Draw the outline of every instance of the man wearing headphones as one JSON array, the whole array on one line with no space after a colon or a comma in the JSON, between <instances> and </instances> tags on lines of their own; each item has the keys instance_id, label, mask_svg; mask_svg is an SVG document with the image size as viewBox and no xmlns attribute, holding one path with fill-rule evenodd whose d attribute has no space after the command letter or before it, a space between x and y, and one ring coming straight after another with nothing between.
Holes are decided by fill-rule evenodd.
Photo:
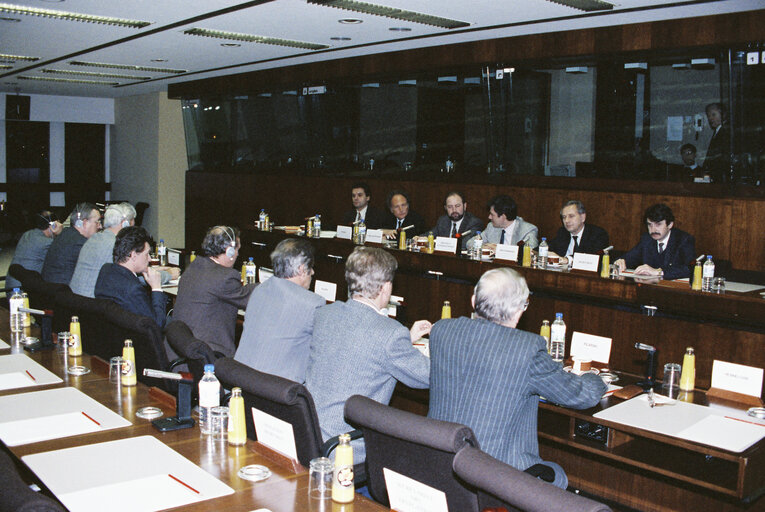
<instances>
[{"instance_id":1,"label":"man wearing headphones","mask_svg":"<svg viewBox=\"0 0 765 512\"><path fill-rule=\"evenodd\" d=\"M197 339L204 341L215 351L225 356L233 357L236 349L235 342L235 324L238 310L246 308L250 294L256 285L252 284L243 286L240 281L241 275L234 267L240 247L239 230L228 226L216 226L209 229L203 240L201 248L201 257L197 257L186 269L180 281L173 313L173 320L180 320L187 324Z\"/></svg>"},{"instance_id":2,"label":"man wearing headphones","mask_svg":"<svg viewBox=\"0 0 765 512\"><path fill-rule=\"evenodd\" d=\"M42 211L34 216L35 227L22 235L16 247L11 264L18 264L26 269L41 272L46 255L55 237L60 234L63 228L62 224L58 221L57 216L49 211ZM6 278L6 288L21 287L21 283L8 274Z\"/></svg>"},{"instance_id":3,"label":"man wearing headphones","mask_svg":"<svg viewBox=\"0 0 765 512\"><path fill-rule=\"evenodd\" d=\"M42 278L46 281L54 283L69 284L76 265L80 250L87 240L98 231L100 224L100 212L92 203L78 203L70 215L71 226L64 228L60 235L52 243L45 258L42 270Z\"/></svg>"}]
</instances>

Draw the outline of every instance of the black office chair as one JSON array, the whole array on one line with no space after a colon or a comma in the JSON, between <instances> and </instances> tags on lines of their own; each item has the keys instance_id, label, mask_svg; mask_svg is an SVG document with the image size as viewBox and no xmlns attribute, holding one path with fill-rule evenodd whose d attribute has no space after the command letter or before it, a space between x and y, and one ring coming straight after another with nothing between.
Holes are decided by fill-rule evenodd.
<instances>
[{"instance_id":1,"label":"black office chair","mask_svg":"<svg viewBox=\"0 0 765 512\"><path fill-rule=\"evenodd\" d=\"M12 264L7 272L21 283L22 290L28 294L30 303L30 307L43 310L53 310L55 306L55 294L59 291L68 287L67 285L56 283L51 283L44 281L38 272L29 270L17 264Z\"/></svg>"},{"instance_id":2,"label":"black office chair","mask_svg":"<svg viewBox=\"0 0 765 512\"><path fill-rule=\"evenodd\" d=\"M366 449L367 486L372 497L384 505L389 506L387 489L382 468L387 468L445 493L449 510L464 512L478 512L478 500L474 490L456 478L452 470L452 464L455 454L465 446L479 446L470 427L462 425L433 419L392 408L360 395L354 395L347 400L345 406L345 417L347 422L362 431Z\"/></svg>"},{"instance_id":3,"label":"black office chair","mask_svg":"<svg viewBox=\"0 0 765 512\"><path fill-rule=\"evenodd\" d=\"M53 327L55 332L69 331L71 317L77 316L80 323L83 349L86 353L104 358L108 357L105 351L101 350L96 327L102 320L106 306L110 302L104 299L96 299L75 294L67 286L57 291L54 297L54 316Z\"/></svg>"},{"instance_id":4,"label":"black office chair","mask_svg":"<svg viewBox=\"0 0 765 512\"><path fill-rule=\"evenodd\" d=\"M188 367L188 371L192 374L195 384L192 394L196 396L198 391L196 385L200 381L204 374L204 366L207 364L214 364L219 357L211 348L207 343L195 338L191 330L186 323L179 320L174 320L167 325L165 329L165 337L170 347L179 357L169 363L172 369L184 364Z\"/></svg>"},{"instance_id":5,"label":"black office chair","mask_svg":"<svg viewBox=\"0 0 765 512\"><path fill-rule=\"evenodd\" d=\"M492 507L501 507L513 512L612 512L608 506L564 490L541 480L500 461L478 449L468 446L459 451L453 460L453 470L463 480L477 489L479 506L481 510Z\"/></svg>"},{"instance_id":6,"label":"black office chair","mask_svg":"<svg viewBox=\"0 0 765 512\"><path fill-rule=\"evenodd\" d=\"M65 512L65 508L57 502L39 492L33 491L23 480L10 456L0 449L0 512Z\"/></svg>"}]
</instances>

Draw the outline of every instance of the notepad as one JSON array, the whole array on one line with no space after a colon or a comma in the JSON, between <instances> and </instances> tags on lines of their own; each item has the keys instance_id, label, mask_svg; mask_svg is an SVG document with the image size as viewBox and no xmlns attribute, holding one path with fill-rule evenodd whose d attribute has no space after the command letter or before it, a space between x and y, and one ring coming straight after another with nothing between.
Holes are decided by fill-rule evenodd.
<instances>
[{"instance_id":1,"label":"notepad","mask_svg":"<svg viewBox=\"0 0 765 512\"><path fill-rule=\"evenodd\" d=\"M0 390L14 389L35 386L59 383L63 382L63 380L24 354L11 354L9 355L0 356Z\"/></svg>"},{"instance_id":2,"label":"notepad","mask_svg":"<svg viewBox=\"0 0 765 512\"><path fill-rule=\"evenodd\" d=\"M32 386L36 385L36 382L32 379L24 372L10 372L12 373L0 374L0 390L12 389L17 388Z\"/></svg>"}]
</instances>

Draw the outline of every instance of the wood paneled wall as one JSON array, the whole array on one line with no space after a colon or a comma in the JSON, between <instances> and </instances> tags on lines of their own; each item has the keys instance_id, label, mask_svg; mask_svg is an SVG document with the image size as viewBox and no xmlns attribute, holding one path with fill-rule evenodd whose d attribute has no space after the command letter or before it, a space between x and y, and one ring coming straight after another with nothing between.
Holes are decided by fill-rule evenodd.
<instances>
[{"instance_id":1,"label":"wood paneled wall","mask_svg":"<svg viewBox=\"0 0 765 512\"><path fill-rule=\"evenodd\" d=\"M468 210L482 218L486 217L486 201L498 194L509 194L517 201L519 215L538 226L541 236L553 236L560 225L559 208L568 199L580 199L587 207L587 221L607 229L616 250L627 250L637 242L644 229L642 217L645 209L652 204L663 201L672 208L676 218L676 227L695 235L697 253L711 254L717 259L730 260L735 269L765 271L765 199L749 198L711 197L681 193L663 193L658 183L655 192L582 188L570 188L578 183L562 177L558 188L549 183L545 186L461 183L438 181L403 180L393 177L364 179L372 188L372 205L383 210L385 198L390 189L405 189L411 196L412 209L424 216L431 226L443 212L444 197L451 190L461 190L468 202ZM195 249L199 244L207 227L225 223L243 227L252 225L261 208L265 208L277 225L301 224L306 216L321 213L325 229L333 229L345 211L351 209L350 190L357 179L291 175L250 175L196 172L189 171L186 182L186 239L188 248Z\"/></svg>"}]
</instances>

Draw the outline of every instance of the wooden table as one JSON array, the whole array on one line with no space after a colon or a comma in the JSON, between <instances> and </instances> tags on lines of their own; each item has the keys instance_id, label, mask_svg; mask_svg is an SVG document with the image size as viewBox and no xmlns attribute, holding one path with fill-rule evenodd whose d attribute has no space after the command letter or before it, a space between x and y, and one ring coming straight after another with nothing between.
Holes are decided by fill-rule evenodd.
<instances>
[{"instance_id":1,"label":"wooden table","mask_svg":"<svg viewBox=\"0 0 765 512\"><path fill-rule=\"evenodd\" d=\"M146 406L158 406L167 417L175 414L174 406L167 395L140 383L134 387L119 387L109 382L107 365L99 359L85 355L76 359L76 363L91 368L91 373L78 377L67 374L66 366L75 363L75 358L68 358L52 350L27 355L63 379L65 383L4 391L0 392L0 396L54 388L64 386L72 386L129 420L133 425L128 427L17 446L8 449L10 453L18 458L31 454L145 435L155 437L235 490L234 494L173 509L193 511L224 510L228 512L246 512L265 507L273 512L310 511L316 510L337 511L376 512L390 510L358 495L351 506L325 502L325 508L317 508L317 501L309 501L307 494L308 476L305 472L297 474L279 466L254 451L252 440L240 448L213 442L210 437L201 435L198 427L171 432L160 433L148 421L137 417L135 411ZM254 483L237 477L238 469L249 464L261 464L270 468L273 474L267 480ZM0 307L0 334L8 334L8 313ZM17 345L8 349L0 349L0 356L20 349Z\"/></svg>"}]
</instances>

